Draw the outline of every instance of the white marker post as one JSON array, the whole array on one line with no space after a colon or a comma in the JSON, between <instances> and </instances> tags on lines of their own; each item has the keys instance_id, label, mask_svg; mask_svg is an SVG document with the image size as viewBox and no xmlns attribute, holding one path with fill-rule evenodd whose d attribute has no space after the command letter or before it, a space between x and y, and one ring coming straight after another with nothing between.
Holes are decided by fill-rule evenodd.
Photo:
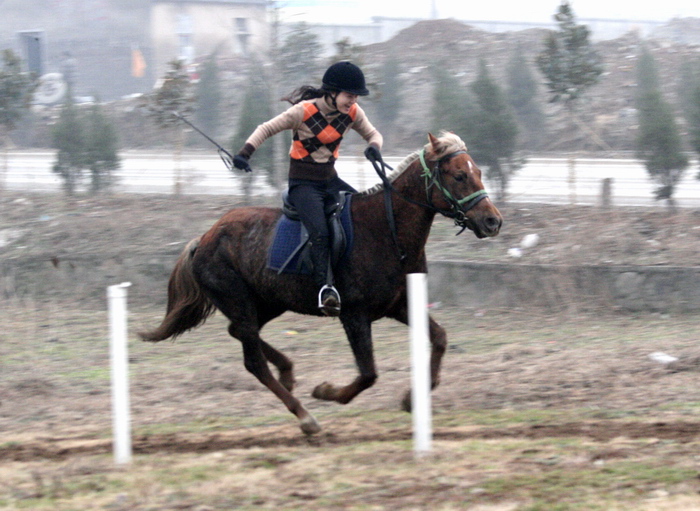
<instances>
[{"instance_id":1,"label":"white marker post","mask_svg":"<svg viewBox=\"0 0 700 511\"><path fill-rule=\"evenodd\" d=\"M132 283L127 282L117 285L109 286L107 290L110 330L111 389L112 405L113 440L113 450L116 464L125 464L130 462L132 454L130 415L128 364L127 339L127 309L126 305L127 289Z\"/></svg>"},{"instance_id":2,"label":"white marker post","mask_svg":"<svg viewBox=\"0 0 700 511\"><path fill-rule=\"evenodd\" d=\"M412 404L413 432L414 448L415 454L419 457L431 451L432 445L432 420L430 386L430 362L427 287L426 274L418 273L407 275L409 320L411 348L412 388L411 396Z\"/></svg>"}]
</instances>

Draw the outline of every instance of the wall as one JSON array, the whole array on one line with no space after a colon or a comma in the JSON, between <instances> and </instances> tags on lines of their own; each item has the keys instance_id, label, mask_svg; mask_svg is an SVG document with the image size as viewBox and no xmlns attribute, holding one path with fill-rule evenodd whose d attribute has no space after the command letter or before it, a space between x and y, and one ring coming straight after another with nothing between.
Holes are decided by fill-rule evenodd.
<instances>
[{"instance_id":1,"label":"wall","mask_svg":"<svg viewBox=\"0 0 700 511\"><path fill-rule=\"evenodd\" d=\"M434 261L429 264L429 295L431 302L442 302L452 305L458 304L466 308L524 308L533 307L557 310L575 308L590 309L608 308L638 312L700 312L700 267L580 266L517 265L444 261Z\"/></svg>"},{"instance_id":2,"label":"wall","mask_svg":"<svg viewBox=\"0 0 700 511\"><path fill-rule=\"evenodd\" d=\"M627 312L669 312L700 313L700 267L582 266L515 265L492 263L471 263L452 261L434 261L429 263L429 301L471 309L544 309L553 311L607 308ZM165 252L149 258L138 255L124 257L120 255L107 259L95 257L73 258L70 263L62 263L56 266L44 258L28 258L0 261L0 298L29 298L40 301L49 300L56 303L87 302L102 305L106 286L126 281L134 283L129 291L130 299L134 304L162 304L165 300L169 275L182 247L173 245Z\"/></svg>"}]
</instances>

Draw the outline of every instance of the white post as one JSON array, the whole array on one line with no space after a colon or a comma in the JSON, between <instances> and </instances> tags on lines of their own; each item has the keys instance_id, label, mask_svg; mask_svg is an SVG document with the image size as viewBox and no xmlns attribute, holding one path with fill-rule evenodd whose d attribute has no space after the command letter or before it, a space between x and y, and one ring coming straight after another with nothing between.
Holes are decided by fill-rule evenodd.
<instances>
[{"instance_id":1,"label":"white post","mask_svg":"<svg viewBox=\"0 0 700 511\"><path fill-rule=\"evenodd\" d=\"M412 389L411 393L412 407L414 449L416 455L420 456L430 451L432 447L432 431L430 364L427 287L426 274L420 273L407 275L409 311L409 322L411 342Z\"/></svg>"},{"instance_id":2,"label":"white post","mask_svg":"<svg viewBox=\"0 0 700 511\"><path fill-rule=\"evenodd\" d=\"M113 435L113 450L116 464L125 464L130 462L132 453L130 419L127 338L127 310L126 305L127 289L131 284L126 282L118 285L109 286L107 292L109 312L110 332L111 386Z\"/></svg>"}]
</instances>

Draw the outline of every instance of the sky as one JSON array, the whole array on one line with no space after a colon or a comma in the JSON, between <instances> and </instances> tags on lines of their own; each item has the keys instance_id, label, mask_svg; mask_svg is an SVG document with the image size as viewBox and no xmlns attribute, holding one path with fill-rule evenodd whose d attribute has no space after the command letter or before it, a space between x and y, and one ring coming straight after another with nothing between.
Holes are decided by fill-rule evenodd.
<instances>
[{"instance_id":1,"label":"sky","mask_svg":"<svg viewBox=\"0 0 700 511\"><path fill-rule=\"evenodd\" d=\"M493 21L521 21L541 23L550 23L560 3L559 0L492 1L448 0L278 0L278 5L282 10L282 21L292 23L304 21L309 23L342 24L370 23L372 16L380 16L410 18L432 18L431 13L436 9L438 18L454 18L460 20ZM700 17L700 0L664 0L660 1L620 0L572 0L570 3L577 18L629 19L634 20L667 21L676 17Z\"/></svg>"}]
</instances>

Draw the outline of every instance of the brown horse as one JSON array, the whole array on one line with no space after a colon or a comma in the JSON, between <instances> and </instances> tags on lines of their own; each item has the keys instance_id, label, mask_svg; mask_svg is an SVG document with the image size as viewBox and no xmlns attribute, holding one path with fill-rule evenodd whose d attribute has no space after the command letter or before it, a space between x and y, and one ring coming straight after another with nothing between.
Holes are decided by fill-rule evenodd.
<instances>
[{"instance_id":1,"label":"brown horse","mask_svg":"<svg viewBox=\"0 0 700 511\"><path fill-rule=\"evenodd\" d=\"M351 209L354 232L354 246L335 273L335 283L343 300L339 318L345 330L359 370L359 376L348 385L338 386L325 382L313 389L313 398L346 404L376 382L377 375L373 353L371 323L386 316L404 323L408 322L406 274L427 272L425 247L435 214L440 213L454 219L457 225L471 230L479 238L498 235L502 221L501 215L484 190L479 169L466 151L464 143L454 134L442 133L439 139L430 134L424 149L409 156L378 186L352 196ZM320 425L292 393L295 382L291 360L259 337L263 326L286 311L321 316L317 304L317 291L310 276L279 274L266 268L267 254L282 212L280 208L246 207L231 209L205 234L189 243L178 260L169 280L167 313L160 326L152 331L139 334L146 341L158 341L177 336L201 324L218 308L230 321L228 333L242 343L245 367L278 397L299 420L302 431L308 435L320 432ZM441 360L447 345L445 330L430 317L431 367L432 388L439 384ZM384 188L391 189L393 219L389 221ZM278 368L280 378L275 378L267 362ZM404 399L404 407L410 400L410 390Z\"/></svg>"}]
</instances>

